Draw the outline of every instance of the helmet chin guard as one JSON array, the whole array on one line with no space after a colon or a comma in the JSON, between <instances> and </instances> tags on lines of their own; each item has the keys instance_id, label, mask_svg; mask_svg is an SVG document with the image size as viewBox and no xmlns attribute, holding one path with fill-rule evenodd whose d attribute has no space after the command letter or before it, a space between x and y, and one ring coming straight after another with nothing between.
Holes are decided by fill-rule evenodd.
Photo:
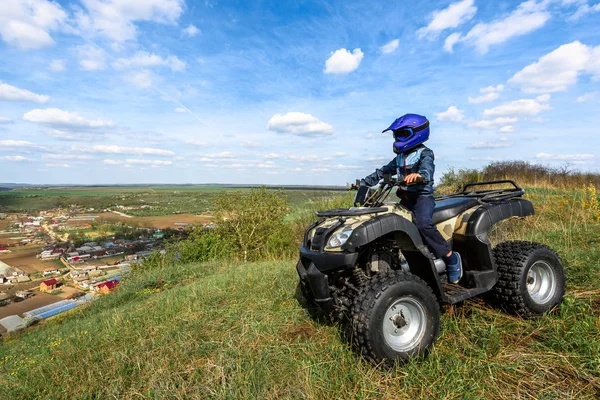
<instances>
[{"instance_id":1,"label":"helmet chin guard","mask_svg":"<svg viewBox=\"0 0 600 400\"><path fill-rule=\"evenodd\" d=\"M394 135L394 140L393 149L394 153L399 154L407 151L423 143L429 139L429 122L426 117L416 114L407 114L397 119L386 129L382 132L392 131Z\"/></svg>"}]
</instances>

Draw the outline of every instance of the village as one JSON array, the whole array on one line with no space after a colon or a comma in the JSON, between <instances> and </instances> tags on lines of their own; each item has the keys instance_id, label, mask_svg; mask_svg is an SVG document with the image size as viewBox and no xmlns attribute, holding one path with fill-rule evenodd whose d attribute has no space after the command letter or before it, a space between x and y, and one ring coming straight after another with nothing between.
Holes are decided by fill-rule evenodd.
<instances>
[{"instance_id":1,"label":"village","mask_svg":"<svg viewBox=\"0 0 600 400\"><path fill-rule=\"evenodd\" d=\"M54 209L40 212L36 215L21 213L0 213L0 335L24 328L43 319L51 317L93 300L99 296L108 294L117 288L122 277L127 275L132 267L156 251L163 251L165 239L187 237L188 223L173 223L173 228L134 227L121 222L107 222L94 215L95 209L82 209L75 205L68 209ZM112 212L121 218L130 218L124 206L118 210L99 210L104 214Z\"/></svg>"}]
</instances>

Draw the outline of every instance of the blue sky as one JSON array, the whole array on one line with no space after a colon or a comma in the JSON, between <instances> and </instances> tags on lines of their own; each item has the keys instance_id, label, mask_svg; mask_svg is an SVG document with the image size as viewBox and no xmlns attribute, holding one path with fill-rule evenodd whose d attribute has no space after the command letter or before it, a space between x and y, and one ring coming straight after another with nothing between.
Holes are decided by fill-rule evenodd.
<instances>
[{"instance_id":1,"label":"blue sky","mask_svg":"<svg viewBox=\"0 0 600 400\"><path fill-rule=\"evenodd\" d=\"M45 0L2 0L0 23L0 182L101 184L154 183L343 184L366 175L392 158L392 137L379 133L401 114L418 113L430 118L432 129L428 145L436 154L437 177L450 166L458 168L483 166L490 161L520 159L583 170L599 170L600 80L600 3L595 0L482 1L476 0L407 2L403 1L284 1L98 0L51 1Z\"/></svg>"}]
</instances>

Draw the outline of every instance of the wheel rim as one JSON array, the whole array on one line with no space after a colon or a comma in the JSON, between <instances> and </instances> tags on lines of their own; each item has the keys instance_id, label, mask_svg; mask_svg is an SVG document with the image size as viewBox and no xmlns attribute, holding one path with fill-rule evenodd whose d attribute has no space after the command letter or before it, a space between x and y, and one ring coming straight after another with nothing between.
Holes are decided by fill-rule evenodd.
<instances>
[{"instance_id":1,"label":"wheel rim","mask_svg":"<svg viewBox=\"0 0 600 400\"><path fill-rule=\"evenodd\" d=\"M404 297L397 300L387 309L383 323L383 332L386 343L394 350L400 352L406 352L412 350L420 344L424 335L426 327L426 314L425 309L421 303L416 299L412 297Z\"/></svg>"},{"instance_id":2,"label":"wheel rim","mask_svg":"<svg viewBox=\"0 0 600 400\"><path fill-rule=\"evenodd\" d=\"M554 271L550 265L543 261L536 261L530 268L527 275L526 282L527 290L529 295L534 302L538 304L544 304L550 301L556 290L555 284L556 279Z\"/></svg>"}]
</instances>

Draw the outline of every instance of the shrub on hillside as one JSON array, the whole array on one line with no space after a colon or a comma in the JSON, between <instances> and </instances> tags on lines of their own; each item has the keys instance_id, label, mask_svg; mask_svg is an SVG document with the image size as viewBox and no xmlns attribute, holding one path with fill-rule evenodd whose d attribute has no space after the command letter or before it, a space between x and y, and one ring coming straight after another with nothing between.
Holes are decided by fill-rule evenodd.
<instances>
[{"instance_id":1,"label":"shrub on hillside","mask_svg":"<svg viewBox=\"0 0 600 400\"><path fill-rule=\"evenodd\" d=\"M238 191L231 193L220 193L214 200L214 212L216 225L215 230L219 236L230 238L234 257L246 261L260 259L267 250L267 243L277 243L286 236L281 234L285 231L284 218L289 211L285 194L282 190L272 191L264 187L244 192ZM281 243L274 247L280 247Z\"/></svg>"}]
</instances>

